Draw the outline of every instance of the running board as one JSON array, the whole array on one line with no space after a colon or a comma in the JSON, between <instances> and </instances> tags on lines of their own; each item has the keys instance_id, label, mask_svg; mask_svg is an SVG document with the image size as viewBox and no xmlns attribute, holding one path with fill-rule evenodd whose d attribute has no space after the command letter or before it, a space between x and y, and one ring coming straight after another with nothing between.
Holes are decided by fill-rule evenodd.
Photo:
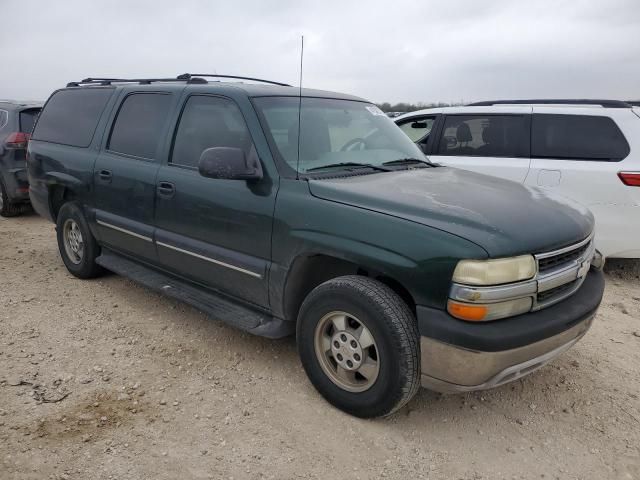
<instances>
[{"instance_id":1,"label":"running board","mask_svg":"<svg viewBox=\"0 0 640 480\"><path fill-rule=\"evenodd\" d=\"M107 249L103 248L102 254L96 259L97 263L106 269L130 279L146 287L191 305L211 317L232 326L256 335L271 338L280 338L293 334L295 330L295 322L285 321L258 310L243 306L216 293L195 287L184 281L138 263Z\"/></svg>"}]
</instances>

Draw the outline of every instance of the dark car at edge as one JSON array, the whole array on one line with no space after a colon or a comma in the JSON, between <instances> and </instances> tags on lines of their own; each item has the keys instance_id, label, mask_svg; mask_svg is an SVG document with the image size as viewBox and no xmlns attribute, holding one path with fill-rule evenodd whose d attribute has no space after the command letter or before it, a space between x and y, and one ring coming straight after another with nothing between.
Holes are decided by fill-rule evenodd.
<instances>
[{"instance_id":1,"label":"dark car at edge","mask_svg":"<svg viewBox=\"0 0 640 480\"><path fill-rule=\"evenodd\" d=\"M0 100L0 216L8 217L15 216L21 213L29 203L29 190L26 167L26 153L28 141L35 122L43 103Z\"/></svg>"}]
</instances>

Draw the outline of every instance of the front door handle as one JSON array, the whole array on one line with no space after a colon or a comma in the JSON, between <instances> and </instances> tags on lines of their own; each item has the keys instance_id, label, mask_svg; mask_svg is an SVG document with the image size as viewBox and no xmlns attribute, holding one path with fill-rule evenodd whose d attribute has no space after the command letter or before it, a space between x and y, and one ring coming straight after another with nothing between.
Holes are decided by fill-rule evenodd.
<instances>
[{"instance_id":1,"label":"front door handle","mask_svg":"<svg viewBox=\"0 0 640 480\"><path fill-rule=\"evenodd\" d=\"M112 172L109 170L101 170L98 174L100 180L106 183L110 183L112 179Z\"/></svg>"},{"instance_id":2,"label":"front door handle","mask_svg":"<svg viewBox=\"0 0 640 480\"><path fill-rule=\"evenodd\" d=\"M162 181L158 183L157 190L158 195L167 198L172 198L175 194L175 185L172 183L164 181Z\"/></svg>"}]
</instances>

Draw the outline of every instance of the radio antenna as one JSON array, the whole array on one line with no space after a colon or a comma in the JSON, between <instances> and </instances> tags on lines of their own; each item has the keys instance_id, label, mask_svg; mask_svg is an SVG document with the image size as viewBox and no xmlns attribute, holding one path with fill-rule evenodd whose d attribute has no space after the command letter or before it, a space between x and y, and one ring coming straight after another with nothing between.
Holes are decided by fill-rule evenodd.
<instances>
[{"instance_id":1,"label":"radio antenna","mask_svg":"<svg viewBox=\"0 0 640 480\"><path fill-rule=\"evenodd\" d=\"M303 66L304 40L304 36L302 34L301 39L300 64L299 79L299 91L298 114L298 125L297 148L297 154L296 175L296 179L299 179L299 172L300 150L301 124L301 114L302 92Z\"/></svg>"}]
</instances>

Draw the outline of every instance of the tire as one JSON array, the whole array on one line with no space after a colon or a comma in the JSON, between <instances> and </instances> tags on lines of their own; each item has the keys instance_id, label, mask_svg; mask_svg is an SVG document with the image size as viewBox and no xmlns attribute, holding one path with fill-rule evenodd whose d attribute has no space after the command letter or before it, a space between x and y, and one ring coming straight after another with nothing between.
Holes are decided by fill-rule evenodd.
<instances>
[{"instance_id":1,"label":"tire","mask_svg":"<svg viewBox=\"0 0 640 480\"><path fill-rule=\"evenodd\" d=\"M66 267L71 274L82 279L94 278L103 273L103 269L95 261L101 252L100 247L91 232L79 206L74 203L66 203L61 208L57 217L56 227L59 252Z\"/></svg>"},{"instance_id":2,"label":"tire","mask_svg":"<svg viewBox=\"0 0 640 480\"><path fill-rule=\"evenodd\" d=\"M405 405L418 391L420 384L420 356L419 335L415 318L406 303L390 288L378 281L358 276L345 276L328 281L315 288L304 301L299 312L297 328L297 345L302 364L311 382L322 396L334 406L354 416L368 418L390 415ZM371 335L363 335L364 329L368 330ZM342 314L346 314L345 322L341 318Z\"/></svg>"},{"instance_id":3,"label":"tire","mask_svg":"<svg viewBox=\"0 0 640 480\"><path fill-rule=\"evenodd\" d=\"M22 205L11 202L6 192L6 189L1 179L0 180L0 216L5 217L13 217L17 216L21 213L23 209Z\"/></svg>"}]
</instances>

